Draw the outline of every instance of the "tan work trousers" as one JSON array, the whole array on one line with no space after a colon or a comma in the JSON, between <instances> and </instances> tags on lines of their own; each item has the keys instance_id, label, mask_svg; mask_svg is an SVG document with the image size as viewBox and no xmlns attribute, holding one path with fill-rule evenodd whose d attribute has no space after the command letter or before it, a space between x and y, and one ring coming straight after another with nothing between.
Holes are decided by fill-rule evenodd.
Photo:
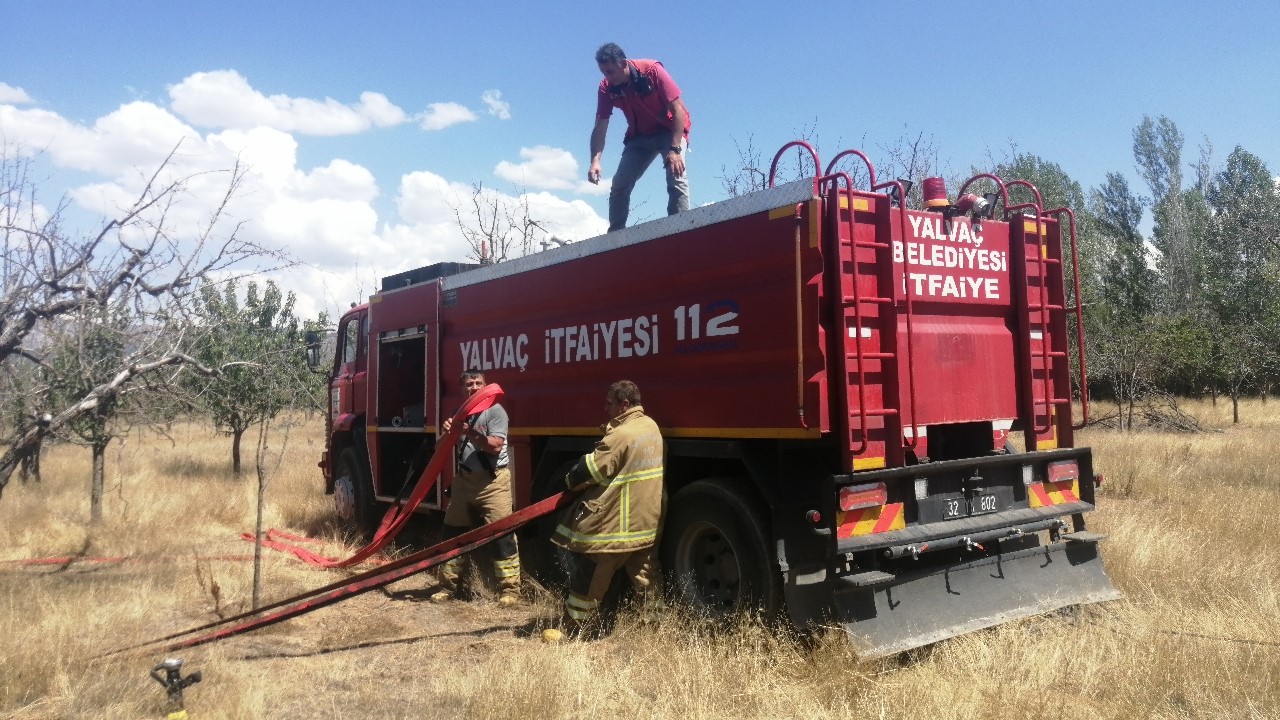
<instances>
[{"instance_id":1,"label":"tan work trousers","mask_svg":"<svg viewBox=\"0 0 1280 720\"><path fill-rule=\"evenodd\" d=\"M510 515L513 507L512 475L508 467L497 468L496 477L491 477L487 472L473 473L459 472L454 479L451 502L444 516L444 538L454 537L465 531L495 522ZM514 533L496 541L494 567L495 574L504 592L519 588L521 571L516 540ZM447 590L456 590L466 555L450 559L441 568L438 579Z\"/></svg>"},{"instance_id":2,"label":"tan work trousers","mask_svg":"<svg viewBox=\"0 0 1280 720\"><path fill-rule=\"evenodd\" d=\"M596 613L612 582L614 576L618 570L625 568L630 578L639 601L644 605L654 602L660 594L660 572L656 555L657 545L629 552L607 553L581 553L578 567L575 571L565 608L569 618L580 623L590 620Z\"/></svg>"},{"instance_id":3,"label":"tan work trousers","mask_svg":"<svg viewBox=\"0 0 1280 720\"><path fill-rule=\"evenodd\" d=\"M512 475L508 466L496 469L496 477L491 477L487 472L470 473L463 471L458 472L452 485L451 502L445 513L444 524L459 527L476 527L494 522L511 514L513 505Z\"/></svg>"}]
</instances>

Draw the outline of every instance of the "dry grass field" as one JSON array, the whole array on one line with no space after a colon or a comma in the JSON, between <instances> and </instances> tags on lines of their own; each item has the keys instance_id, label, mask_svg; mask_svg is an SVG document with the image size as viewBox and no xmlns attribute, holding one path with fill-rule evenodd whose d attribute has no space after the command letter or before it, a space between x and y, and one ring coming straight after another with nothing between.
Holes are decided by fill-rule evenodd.
<instances>
[{"instance_id":1,"label":"dry grass field","mask_svg":"<svg viewBox=\"0 0 1280 720\"><path fill-rule=\"evenodd\" d=\"M186 693L191 718L209 718L702 718L1280 718L1280 473L1273 460L1280 441L1280 405L1246 404L1242 426L1230 427L1229 405L1193 404L1192 413L1225 432L1191 436L1090 430L1081 441L1095 448L1097 469L1107 475L1092 528L1108 534L1103 557L1123 600L974 633L889 660L860 663L835 631L813 643L798 643L745 622L731 632L709 633L677 617L651 627L621 622L613 634L599 642L546 646L527 636L532 622L557 613L556 599L543 594L526 607L507 609L487 599L441 606L421 601L427 580L416 577L271 628L179 654L205 679ZM164 692L146 675L161 655L91 660L97 654L244 610L251 593L250 545L239 534L252 529L257 478L230 479L227 441L196 425L177 427L171 440L146 433L110 449L104 524L88 526L88 451L56 447L45 458L43 484L11 484L0 502L0 561L74 554L133 557L125 563L36 566L0 562L0 716L19 718L145 718L165 716ZM315 465L321 442L317 423L275 436L266 525L329 538L333 556L355 549L333 526ZM264 600L279 599L335 580L337 572L312 569L281 553L266 553Z\"/></svg>"}]
</instances>

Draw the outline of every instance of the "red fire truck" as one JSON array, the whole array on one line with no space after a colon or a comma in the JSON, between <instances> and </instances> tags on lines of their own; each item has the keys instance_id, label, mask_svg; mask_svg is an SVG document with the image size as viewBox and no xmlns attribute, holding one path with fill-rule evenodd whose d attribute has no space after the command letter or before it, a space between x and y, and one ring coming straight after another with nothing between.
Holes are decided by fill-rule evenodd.
<instances>
[{"instance_id":1,"label":"red fire truck","mask_svg":"<svg viewBox=\"0 0 1280 720\"><path fill-rule=\"evenodd\" d=\"M378 505L394 502L421 471L434 448L438 424L463 402L456 378L473 367L502 386L511 423L509 442L519 507L560 490L567 467L599 438L604 390L619 378L636 381L667 442L666 479L670 500L660 551L669 586L685 602L713 614L753 609L803 625L837 621L866 656L891 653L1022 616L1118 596L1099 563L1099 535L1086 530L1085 515L1095 507L1095 482L1090 451L1073 445L1069 325L1063 266L1075 260L1074 216L1066 209L1043 209L1033 185L984 175L969 181L952 203L937 178L926 181L925 208L902 207L908 189L900 182L878 183L864 154L848 150L836 159L865 161L871 182L862 190L845 171L821 170L814 152L814 176L503 263L481 266L445 262L385 278L379 291L341 318L332 370L327 446L321 466L341 517L369 527ZM551 520L524 529L521 550L530 569L549 572ZM424 504L436 510L448 505L448 472ZM1031 201L1011 205L1009 191L1017 187ZM978 183L995 190L982 198L965 191Z\"/></svg>"}]
</instances>

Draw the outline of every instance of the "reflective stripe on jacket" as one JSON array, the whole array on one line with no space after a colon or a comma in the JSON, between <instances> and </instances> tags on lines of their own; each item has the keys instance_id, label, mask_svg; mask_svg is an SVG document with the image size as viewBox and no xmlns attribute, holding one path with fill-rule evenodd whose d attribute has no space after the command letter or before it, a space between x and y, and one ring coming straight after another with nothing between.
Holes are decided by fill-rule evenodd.
<instances>
[{"instance_id":1,"label":"reflective stripe on jacket","mask_svg":"<svg viewBox=\"0 0 1280 720\"><path fill-rule=\"evenodd\" d=\"M559 525L552 539L556 544L573 552L624 552L647 548L655 544L664 508L663 475L664 444L656 422L644 414L643 407L637 406L605 425L605 434L592 453L584 457L591 480L563 523Z\"/></svg>"}]
</instances>

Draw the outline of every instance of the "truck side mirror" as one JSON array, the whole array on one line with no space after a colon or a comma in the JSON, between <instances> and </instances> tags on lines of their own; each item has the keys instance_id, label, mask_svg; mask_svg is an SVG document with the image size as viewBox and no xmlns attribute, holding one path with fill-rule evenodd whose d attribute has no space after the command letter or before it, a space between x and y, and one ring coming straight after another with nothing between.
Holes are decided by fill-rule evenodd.
<instances>
[{"instance_id":1,"label":"truck side mirror","mask_svg":"<svg viewBox=\"0 0 1280 720\"><path fill-rule=\"evenodd\" d=\"M320 367L320 359L321 337L320 333L314 330L307 330L304 334L306 353L306 361L308 369L312 372L317 372Z\"/></svg>"}]
</instances>

